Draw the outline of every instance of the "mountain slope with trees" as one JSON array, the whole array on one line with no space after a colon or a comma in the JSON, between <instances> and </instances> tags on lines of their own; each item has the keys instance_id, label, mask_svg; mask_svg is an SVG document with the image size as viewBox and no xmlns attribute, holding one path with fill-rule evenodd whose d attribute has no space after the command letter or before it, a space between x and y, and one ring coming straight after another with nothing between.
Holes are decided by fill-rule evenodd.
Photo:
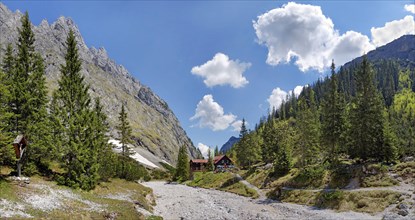
<instances>
[{"instance_id":1,"label":"mountain slope with trees","mask_svg":"<svg viewBox=\"0 0 415 220\"><path fill-rule=\"evenodd\" d=\"M331 183L339 187L345 187L350 179L354 175L352 171L354 166L368 166L372 163L388 164L400 162L415 156L414 127L415 121L415 91L413 85L415 78L413 65L414 61L409 58L415 49L415 36L409 35L400 38L380 48L339 68L337 72L333 61L331 69L331 76L305 87L299 96L289 95L279 108L272 111L255 126L255 130L241 134L242 140L231 149L231 155L238 162L240 166L249 168L248 164L274 163L273 173L267 177L275 179L289 173L292 169L299 170L298 180L303 181L304 186L308 186L306 182L313 179L317 180L321 183L327 181L328 176L324 177L326 171L332 174L332 181L345 180L341 183ZM320 186L317 182L311 181L308 183ZM256 140L256 144L251 143L252 138ZM399 52L394 53L393 48Z\"/></svg>"},{"instance_id":2,"label":"mountain slope with trees","mask_svg":"<svg viewBox=\"0 0 415 220\"><path fill-rule=\"evenodd\" d=\"M92 100L99 97L102 106L102 110L108 117L109 130L112 138L119 138L116 128L119 110L122 104L120 100L126 102L125 108L130 117L134 146L145 149L156 156L169 162L175 164L180 147L185 145L191 157L195 158L200 156L200 152L195 148L166 102L152 92L150 88L142 84L129 73L123 66L119 65L109 57L104 48L95 49L86 45L79 30L76 25L70 18L61 17L50 25L45 19L37 26L32 26L34 38L33 49L39 54L39 58L45 61L43 65L49 97L58 86L58 81L60 77L60 66L65 63L65 41L70 30L72 30L78 47L79 58L82 60L80 72L86 82L90 87L89 93ZM22 26L20 21L23 14L19 12L12 12L0 2L0 32L2 33L0 45L0 54L2 58L9 54L17 54L18 48L14 46L18 40L18 29ZM7 49L10 43L12 48Z\"/></svg>"}]
</instances>

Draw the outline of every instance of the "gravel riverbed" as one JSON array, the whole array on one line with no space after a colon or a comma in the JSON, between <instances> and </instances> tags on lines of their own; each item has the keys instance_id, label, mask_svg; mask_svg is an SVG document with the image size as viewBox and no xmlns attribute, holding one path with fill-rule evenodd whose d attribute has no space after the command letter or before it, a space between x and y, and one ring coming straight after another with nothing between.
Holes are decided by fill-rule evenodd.
<instances>
[{"instance_id":1,"label":"gravel riverbed","mask_svg":"<svg viewBox=\"0 0 415 220\"><path fill-rule=\"evenodd\" d=\"M381 217L363 213L349 212L344 212L338 213L332 210L322 209L318 209L311 207L286 203L282 203L275 201L261 198L255 199L239 196L235 194L210 189L196 188L178 184L170 184L163 182L147 182L142 184L153 189L157 204L154 208L154 214L161 216L165 219L195 219L199 220L206 219L233 219L237 220L254 219L349 219L380 219Z\"/></svg>"}]
</instances>

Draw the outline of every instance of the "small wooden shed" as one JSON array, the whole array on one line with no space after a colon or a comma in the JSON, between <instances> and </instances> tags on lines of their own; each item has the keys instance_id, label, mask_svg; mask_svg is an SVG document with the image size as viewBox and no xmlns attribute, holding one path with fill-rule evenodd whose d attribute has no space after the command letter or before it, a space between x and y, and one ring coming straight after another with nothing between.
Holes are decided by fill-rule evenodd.
<instances>
[{"instance_id":1,"label":"small wooden shed","mask_svg":"<svg viewBox=\"0 0 415 220\"><path fill-rule=\"evenodd\" d=\"M16 157L18 159L20 159L22 157L23 153L25 150L27 146L27 140L25 136L21 134L17 136L13 142L13 146L15 151Z\"/></svg>"}]
</instances>

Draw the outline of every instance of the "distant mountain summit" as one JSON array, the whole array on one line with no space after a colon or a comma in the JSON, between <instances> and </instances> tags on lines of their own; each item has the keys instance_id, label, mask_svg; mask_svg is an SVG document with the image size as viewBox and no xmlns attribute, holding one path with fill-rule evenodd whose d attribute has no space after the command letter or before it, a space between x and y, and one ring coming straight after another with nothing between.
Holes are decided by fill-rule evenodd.
<instances>
[{"instance_id":1,"label":"distant mountain summit","mask_svg":"<svg viewBox=\"0 0 415 220\"><path fill-rule=\"evenodd\" d=\"M43 56L49 93L57 88L57 81L60 77L59 65L64 64L65 42L70 29L74 32L78 45L80 59L82 60L82 74L85 78L86 83L90 84L90 93L93 98L100 97L108 118L112 138L119 138L115 128L122 102L125 103L133 133L136 150L143 154L147 152L152 162L166 161L175 165L180 146L187 146L190 157L197 158L200 154L184 131L175 115L168 106L168 104L157 95L148 87L142 84L129 73L123 66L118 64L108 56L107 51L103 48L88 47L85 42L77 26L73 20L62 16L56 21L50 24L45 19L37 26L33 26L35 37L35 49ZM21 11L11 12L4 4L0 3L0 58L4 55L5 49L10 42L15 47L18 36L17 28L21 26Z\"/></svg>"},{"instance_id":2,"label":"distant mountain summit","mask_svg":"<svg viewBox=\"0 0 415 220\"><path fill-rule=\"evenodd\" d=\"M232 146L238 142L239 142L240 138L239 138L232 136L233 137L229 137L231 138L223 145L222 146L220 149L221 152L226 153L230 150Z\"/></svg>"},{"instance_id":3,"label":"distant mountain summit","mask_svg":"<svg viewBox=\"0 0 415 220\"><path fill-rule=\"evenodd\" d=\"M385 60L391 60L389 59L397 60L401 66L408 67L415 67L415 35L405 35L383 46L377 48L367 53L368 60L373 61L384 59ZM363 56L355 59L345 64L344 67L348 67L357 64L361 63Z\"/></svg>"}]
</instances>

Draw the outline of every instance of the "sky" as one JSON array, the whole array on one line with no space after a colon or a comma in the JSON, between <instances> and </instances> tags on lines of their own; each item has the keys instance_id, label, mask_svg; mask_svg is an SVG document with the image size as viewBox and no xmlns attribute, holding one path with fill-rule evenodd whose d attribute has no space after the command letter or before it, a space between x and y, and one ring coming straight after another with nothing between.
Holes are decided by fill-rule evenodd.
<instances>
[{"instance_id":1,"label":"sky","mask_svg":"<svg viewBox=\"0 0 415 220\"><path fill-rule=\"evenodd\" d=\"M104 47L111 59L127 68L130 73L166 101L195 145L205 154L207 147L221 146L232 136L238 136L242 118L246 120L249 129L253 129L261 116L265 116L272 107L278 107L288 94L298 95L304 85L310 84L328 74L328 68L333 60L339 66L367 52L385 44L405 34L415 34L414 14L415 10L414 1L334 1L336 0L287 2L283 1L1 1L11 10L28 11L32 22L37 26L44 18L51 24L61 16L70 17L77 25L88 47Z\"/></svg>"}]
</instances>

